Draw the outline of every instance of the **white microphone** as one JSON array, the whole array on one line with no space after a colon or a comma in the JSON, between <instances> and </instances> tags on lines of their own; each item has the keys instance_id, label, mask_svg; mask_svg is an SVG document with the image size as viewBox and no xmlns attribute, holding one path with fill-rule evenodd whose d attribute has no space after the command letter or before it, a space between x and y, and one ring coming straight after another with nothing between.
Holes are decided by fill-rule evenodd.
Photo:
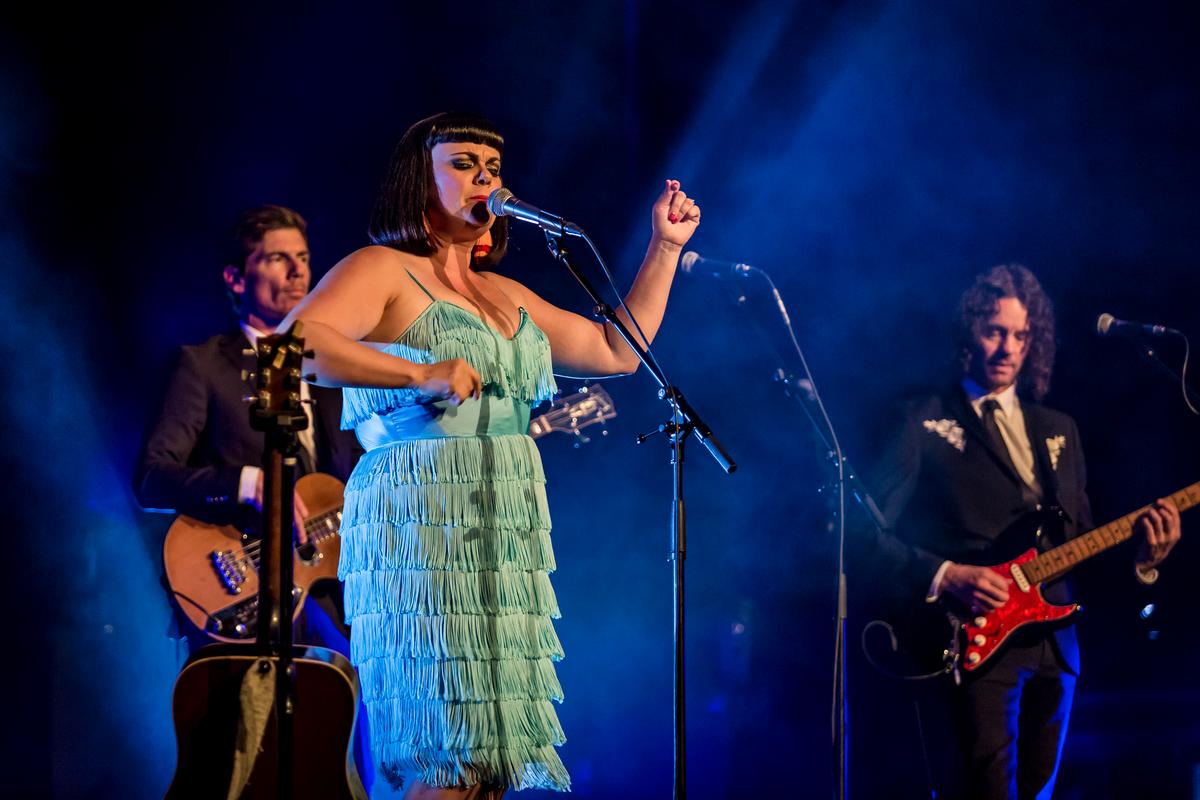
<instances>
[{"instance_id":1,"label":"white microphone","mask_svg":"<svg viewBox=\"0 0 1200 800\"><path fill-rule=\"evenodd\" d=\"M1098 318L1096 324L1096 333L1104 338L1112 336L1129 338L1130 337L1137 338L1143 336L1149 336L1182 335L1180 331L1161 325L1146 324L1122 320L1118 319L1107 313L1102 313Z\"/></svg>"},{"instance_id":2,"label":"white microphone","mask_svg":"<svg viewBox=\"0 0 1200 800\"><path fill-rule=\"evenodd\" d=\"M487 201L487 208L497 217L510 216L516 219L538 225L554 235L584 237L585 235L581 228L556 216L518 199L507 188L500 188L490 194Z\"/></svg>"},{"instance_id":3,"label":"white microphone","mask_svg":"<svg viewBox=\"0 0 1200 800\"><path fill-rule=\"evenodd\" d=\"M757 268L747 264L721 261L704 258L694 251L687 251L682 257L680 264L681 271L685 274L710 276L717 278L744 277L759 272Z\"/></svg>"}]
</instances>

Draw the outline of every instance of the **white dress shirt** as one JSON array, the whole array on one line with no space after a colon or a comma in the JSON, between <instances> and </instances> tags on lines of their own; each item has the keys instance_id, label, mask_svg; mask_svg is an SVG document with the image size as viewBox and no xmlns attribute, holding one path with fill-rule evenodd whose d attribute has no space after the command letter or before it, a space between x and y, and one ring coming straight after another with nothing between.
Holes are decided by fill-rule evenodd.
<instances>
[{"instance_id":1,"label":"white dress shirt","mask_svg":"<svg viewBox=\"0 0 1200 800\"><path fill-rule=\"evenodd\" d=\"M971 378L964 378L962 385L976 414L982 419L984 403L991 398L999 404L993 416L1010 458L1019 476L1033 491L1037 496L1041 496L1042 491L1036 475L1033 449L1029 439L1020 402L1014 384L996 393L990 393ZM946 560L939 567L935 574L926 597L927 602L935 602L942 591L942 583L946 572L953 562Z\"/></svg>"},{"instance_id":2,"label":"white dress shirt","mask_svg":"<svg viewBox=\"0 0 1200 800\"><path fill-rule=\"evenodd\" d=\"M309 421L308 427L298 433L299 444L309 456L312 464L316 465L316 453L314 433L314 418L311 406L311 396L308 382L300 381L300 392L302 407ZM247 465L242 467L239 480L238 499L239 503L249 503L255 498L258 480L262 472L262 467ZM267 335L243 321L240 325L252 348L256 348L258 337Z\"/></svg>"}]
</instances>

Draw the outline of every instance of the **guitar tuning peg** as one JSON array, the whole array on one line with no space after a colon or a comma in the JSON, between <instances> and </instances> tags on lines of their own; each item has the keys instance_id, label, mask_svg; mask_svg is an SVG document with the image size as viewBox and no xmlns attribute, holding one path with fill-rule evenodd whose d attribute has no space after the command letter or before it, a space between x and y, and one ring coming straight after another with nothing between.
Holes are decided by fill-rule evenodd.
<instances>
[{"instance_id":1,"label":"guitar tuning peg","mask_svg":"<svg viewBox=\"0 0 1200 800\"><path fill-rule=\"evenodd\" d=\"M311 349L305 349L302 354L303 358L310 359L315 358L315 351Z\"/></svg>"},{"instance_id":2,"label":"guitar tuning peg","mask_svg":"<svg viewBox=\"0 0 1200 800\"><path fill-rule=\"evenodd\" d=\"M253 371L244 369L241 372L241 377L244 382L255 379L257 377L257 373Z\"/></svg>"},{"instance_id":3,"label":"guitar tuning peg","mask_svg":"<svg viewBox=\"0 0 1200 800\"><path fill-rule=\"evenodd\" d=\"M317 375L314 373L309 373L303 376L304 381L311 383L316 383L317 379Z\"/></svg>"},{"instance_id":4,"label":"guitar tuning peg","mask_svg":"<svg viewBox=\"0 0 1200 800\"><path fill-rule=\"evenodd\" d=\"M257 351L253 348L243 348L242 352L242 356L253 357L257 356Z\"/></svg>"}]
</instances>

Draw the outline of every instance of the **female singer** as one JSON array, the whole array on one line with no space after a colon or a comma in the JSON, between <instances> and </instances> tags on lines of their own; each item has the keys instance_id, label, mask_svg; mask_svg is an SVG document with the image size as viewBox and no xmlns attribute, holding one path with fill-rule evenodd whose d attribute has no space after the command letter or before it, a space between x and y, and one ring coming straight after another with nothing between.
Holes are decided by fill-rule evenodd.
<instances>
[{"instance_id":1,"label":"female singer","mask_svg":"<svg viewBox=\"0 0 1200 800\"><path fill-rule=\"evenodd\" d=\"M613 328L551 305L519 282L487 270L505 255L508 222L487 212L486 198L501 185L502 137L487 120L460 114L440 114L413 124L398 143L373 214L369 245L339 262L280 327L301 319L319 384L344 387L343 428L354 428L366 451L346 486L340 567L355 663L361 678L375 760L394 787L407 786L406 798L498 798L509 788L569 789L569 777L553 746L566 741L552 703L563 698L553 665L563 654L550 620L559 614L548 576L554 567L542 468L537 449L527 434L531 409L555 394L554 373L601 376L633 372L638 360ZM648 251L625 302L650 340L660 325L681 249L697 228L701 211L674 180L667 180L652 207Z\"/></svg>"}]
</instances>

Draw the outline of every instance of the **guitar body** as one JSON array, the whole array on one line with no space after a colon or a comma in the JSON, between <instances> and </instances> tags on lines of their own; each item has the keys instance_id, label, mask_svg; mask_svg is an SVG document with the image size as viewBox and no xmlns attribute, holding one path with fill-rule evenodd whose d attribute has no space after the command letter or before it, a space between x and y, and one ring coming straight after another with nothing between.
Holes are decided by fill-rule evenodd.
<instances>
[{"instance_id":1,"label":"guitar body","mask_svg":"<svg viewBox=\"0 0 1200 800\"><path fill-rule=\"evenodd\" d=\"M979 560L963 562L988 567L1004 577L1009 585L1009 599L998 609L975 614L944 593L938 604L922 604L924 608L909 609L898 622L903 648L893 638L893 650L903 651L903 657L892 660L901 662L903 669L883 671L913 678L911 664L926 677L958 667L971 672L986 666L1019 629L1041 624L1064 623L1081 608L1076 604L1059 605L1047 602L1041 588L1058 580L1073 567L1134 537L1139 518L1153 507L1148 505L1133 511L1116 520L1066 541L1046 535L1061 524L1062 514L1057 508L1032 512L1005 531ZM1200 503L1200 481L1172 493L1169 498L1181 512ZM929 670L933 657L940 654L942 667ZM929 619L938 610L940 621ZM879 663L869 652L867 657Z\"/></svg>"},{"instance_id":2,"label":"guitar body","mask_svg":"<svg viewBox=\"0 0 1200 800\"><path fill-rule=\"evenodd\" d=\"M166 796L169 800L211 798L223 800L228 796L239 732L240 696L243 678L260 656L252 646L220 644L203 647L188 660L176 682L172 706L178 750L176 772ZM365 800L366 795L352 761L351 745L358 705L358 679L347 658L324 648L297 646L293 648L295 673L293 788L292 797L298 800ZM273 708L250 777L241 797L247 800L274 800L279 796L276 718Z\"/></svg>"},{"instance_id":3,"label":"guitar body","mask_svg":"<svg viewBox=\"0 0 1200 800\"><path fill-rule=\"evenodd\" d=\"M962 621L962 668L971 672L984 665L1016 631L1029 625L1061 622L1080 610L1079 604L1057 605L1047 602L1042 595L1041 584L1030 583L1021 567L1038 556L1038 549L1030 548L1015 559L989 567L1007 580L1009 587L1009 600L999 608L976 615L964 614Z\"/></svg>"},{"instance_id":4,"label":"guitar body","mask_svg":"<svg viewBox=\"0 0 1200 800\"><path fill-rule=\"evenodd\" d=\"M235 526L212 525L181 514L168 530L163 547L164 569L175 601L191 623L217 641L232 643L254 640L256 634L259 581L257 566L257 540L245 536ZM313 473L299 479L295 486L307 507L310 516L306 526L312 547L296 549L293 565L295 616L299 614L312 584L319 580L336 579L340 549L339 529L344 485L331 475Z\"/></svg>"},{"instance_id":5,"label":"guitar body","mask_svg":"<svg viewBox=\"0 0 1200 800\"><path fill-rule=\"evenodd\" d=\"M888 671L911 675L949 674L952 667L972 672L986 666L1018 630L1039 624L1064 623L1081 608L1078 604L1058 605L1045 600L1040 582L1029 581L1024 568L1047 549L1061 532L1061 517L1052 509L1029 513L1000 535L990 547L975 558L961 560L976 566L985 566L1001 575L1008 582L1009 600L998 609L974 614L956 598L945 592L937 603L922 603L919 607L907 609L896 622L899 652L876 660L886 663Z\"/></svg>"}]
</instances>

